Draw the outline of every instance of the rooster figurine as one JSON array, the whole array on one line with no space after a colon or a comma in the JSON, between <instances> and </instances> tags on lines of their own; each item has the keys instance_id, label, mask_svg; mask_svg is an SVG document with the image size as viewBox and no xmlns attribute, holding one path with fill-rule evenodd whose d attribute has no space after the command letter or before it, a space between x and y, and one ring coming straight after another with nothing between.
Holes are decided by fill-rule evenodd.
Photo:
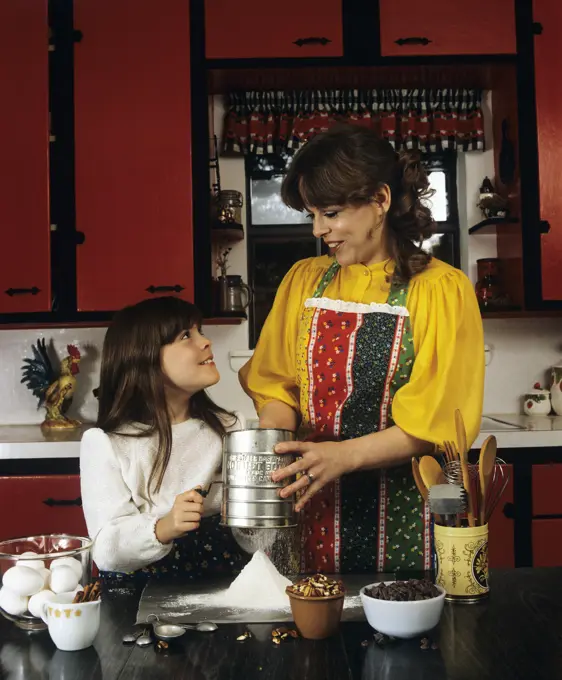
<instances>
[{"instance_id":1,"label":"rooster figurine","mask_svg":"<svg viewBox=\"0 0 562 680\"><path fill-rule=\"evenodd\" d=\"M75 345L67 345L68 356L62 360L58 377L48 355L44 340L39 339L36 346L32 345L34 358L24 359L22 383L26 385L39 400L38 408L44 405L47 411L45 419L40 426L45 429L69 429L81 426L81 421L68 418L65 414L72 401L76 380L76 376L79 372L80 352Z\"/></svg>"}]
</instances>

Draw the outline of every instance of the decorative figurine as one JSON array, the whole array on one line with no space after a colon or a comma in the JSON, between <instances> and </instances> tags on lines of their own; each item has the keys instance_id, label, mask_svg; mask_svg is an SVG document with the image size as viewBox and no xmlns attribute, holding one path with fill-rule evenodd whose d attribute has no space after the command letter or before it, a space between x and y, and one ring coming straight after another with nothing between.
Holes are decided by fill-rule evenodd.
<instances>
[{"instance_id":1,"label":"decorative figurine","mask_svg":"<svg viewBox=\"0 0 562 680\"><path fill-rule=\"evenodd\" d=\"M34 358L25 358L22 370L23 376L21 382L39 399L38 408L44 405L46 409L46 417L40 427L49 430L60 430L76 428L82 424L79 420L69 419L65 414L71 404L76 382L76 376L79 372L80 352L75 345L67 345L68 356L61 361L59 374L58 376L48 355L44 339L38 339L37 346L32 345Z\"/></svg>"},{"instance_id":2,"label":"decorative figurine","mask_svg":"<svg viewBox=\"0 0 562 680\"><path fill-rule=\"evenodd\" d=\"M479 201L478 206L486 219L493 218L505 218L509 215L508 205L508 201L503 197L495 192L492 184L488 177L485 177L479 191Z\"/></svg>"}]
</instances>

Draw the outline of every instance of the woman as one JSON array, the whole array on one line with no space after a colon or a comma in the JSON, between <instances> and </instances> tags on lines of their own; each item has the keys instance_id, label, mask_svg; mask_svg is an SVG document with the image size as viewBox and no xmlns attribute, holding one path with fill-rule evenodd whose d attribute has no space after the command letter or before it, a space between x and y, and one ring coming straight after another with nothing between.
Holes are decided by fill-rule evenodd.
<instances>
[{"instance_id":1,"label":"woman","mask_svg":"<svg viewBox=\"0 0 562 680\"><path fill-rule=\"evenodd\" d=\"M432 234L433 219L423 200L430 195L427 176L419 162L408 153L396 154L390 144L364 128L343 125L316 136L296 154L281 189L284 203L300 211L307 210L313 218L313 233L330 247L332 255L298 261L282 282L252 359L240 370L241 383L256 405L261 427L297 429L300 423L308 434L305 441L278 445L277 453L294 451L303 457L274 475L275 480L302 473L281 495L301 493L296 510L304 510L302 570L333 572L423 570L432 567L430 516L413 483L410 458L432 452L436 444L455 439L454 412L458 407L464 416L469 442L474 441L480 427L484 374L483 332L480 314L472 286L462 272L427 255L418 245Z\"/></svg>"}]
</instances>

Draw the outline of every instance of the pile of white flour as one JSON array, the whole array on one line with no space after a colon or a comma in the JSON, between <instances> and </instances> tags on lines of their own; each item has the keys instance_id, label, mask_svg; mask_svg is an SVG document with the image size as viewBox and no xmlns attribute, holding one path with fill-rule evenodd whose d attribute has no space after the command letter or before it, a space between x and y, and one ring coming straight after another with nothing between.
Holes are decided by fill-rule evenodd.
<instances>
[{"instance_id":1,"label":"pile of white flour","mask_svg":"<svg viewBox=\"0 0 562 680\"><path fill-rule=\"evenodd\" d=\"M262 550L257 550L251 560L244 568L228 589L215 595L216 603L226 608L274 609L283 609L290 606L289 599L285 592L287 586L292 585L291 581L280 574L271 561Z\"/></svg>"}]
</instances>

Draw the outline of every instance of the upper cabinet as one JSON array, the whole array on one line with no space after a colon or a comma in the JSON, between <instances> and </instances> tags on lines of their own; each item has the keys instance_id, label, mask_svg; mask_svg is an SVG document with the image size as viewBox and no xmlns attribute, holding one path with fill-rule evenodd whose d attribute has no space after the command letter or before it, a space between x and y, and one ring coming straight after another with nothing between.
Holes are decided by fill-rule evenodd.
<instances>
[{"instance_id":1,"label":"upper cabinet","mask_svg":"<svg viewBox=\"0 0 562 680\"><path fill-rule=\"evenodd\" d=\"M75 115L76 228L84 242L77 246L77 287L78 311L110 311L152 296L172 293L193 301L193 277L190 62L190 7L186 0L167 0L164 11L159 0L143 0L132 7L129 0L74 0L74 24L84 37L75 45L75 76L74 93Z\"/></svg>"},{"instance_id":2,"label":"upper cabinet","mask_svg":"<svg viewBox=\"0 0 562 680\"><path fill-rule=\"evenodd\" d=\"M534 0L534 19L542 25L542 33L535 36L535 75L539 168L540 218L549 224L549 232L541 235L541 252L542 296L543 300L562 300L562 277L560 273L562 262L562 195L559 177L562 160L562 91L556 83L562 66L562 53L560 48L558 27L562 26L562 4L554 0Z\"/></svg>"},{"instance_id":3,"label":"upper cabinet","mask_svg":"<svg viewBox=\"0 0 562 680\"><path fill-rule=\"evenodd\" d=\"M516 50L515 29L514 0L473 0L469 3L465 0L428 0L424 3L417 0L380 0L380 31L382 56L453 55L470 55L514 54Z\"/></svg>"},{"instance_id":4,"label":"upper cabinet","mask_svg":"<svg viewBox=\"0 0 562 680\"><path fill-rule=\"evenodd\" d=\"M0 313L49 311L51 304L50 275L49 173L48 14L47 1L19 2L12 0L0 0L0 24L5 28L0 43L0 78L2 93L2 103L0 107L0 128L2 132L2 180L0 184Z\"/></svg>"},{"instance_id":5,"label":"upper cabinet","mask_svg":"<svg viewBox=\"0 0 562 680\"><path fill-rule=\"evenodd\" d=\"M338 57L343 55L342 0L286 0L282 2L270 3L259 0L205 0L206 57L210 59L309 57Z\"/></svg>"}]
</instances>

